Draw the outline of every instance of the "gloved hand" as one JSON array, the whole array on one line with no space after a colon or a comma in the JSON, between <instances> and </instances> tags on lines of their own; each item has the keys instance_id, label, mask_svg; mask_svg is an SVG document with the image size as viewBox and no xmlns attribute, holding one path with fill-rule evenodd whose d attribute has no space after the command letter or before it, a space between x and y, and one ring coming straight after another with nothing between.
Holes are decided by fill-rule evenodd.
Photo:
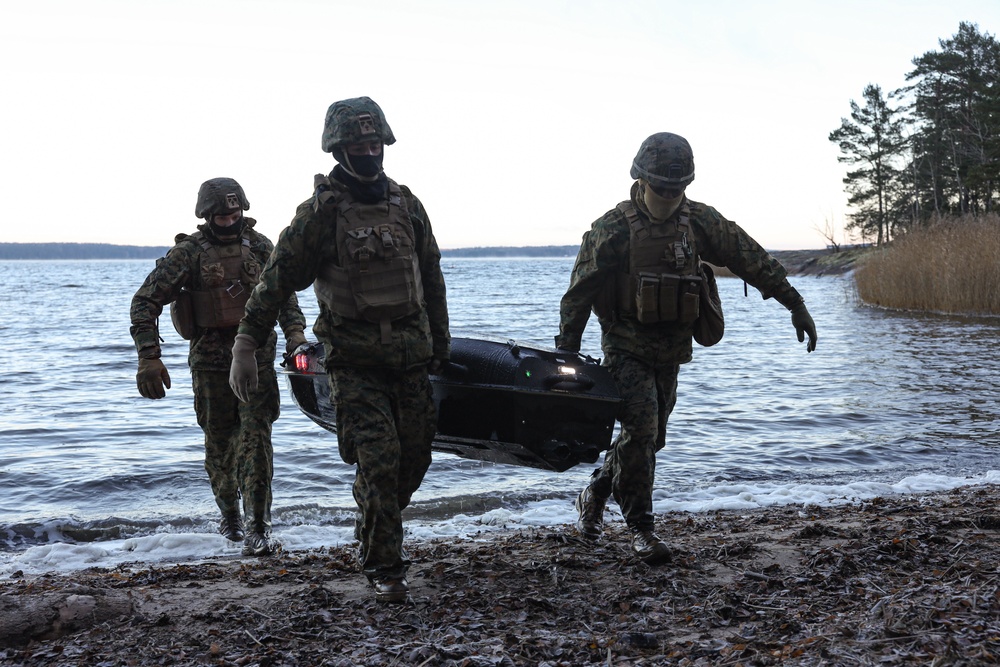
<instances>
[{"instance_id":1,"label":"gloved hand","mask_svg":"<svg viewBox=\"0 0 1000 667\"><path fill-rule=\"evenodd\" d=\"M143 397L151 399L161 399L165 397L165 389L169 389L171 385L170 377L164 365L160 359L148 359L140 358L138 362L138 371L136 377L138 391Z\"/></svg>"},{"instance_id":2,"label":"gloved hand","mask_svg":"<svg viewBox=\"0 0 1000 667\"><path fill-rule=\"evenodd\" d=\"M575 355L580 349L580 341L572 342L566 337L562 335L557 335L555 338L555 344L557 351Z\"/></svg>"},{"instance_id":3,"label":"gloved hand","mask_svg":"<svg viewBox=\"0 0 1000 667\"><path fill-rule=\"evenodd\" d=\"M809 341L807 345L807 352L815 351L817 338L816 330L814 322L806 307L804 302L801 302L791 309L791 320L796 332L798 341L803 342L806 334L808 334Z\"/></svg>"},{"instance_id":4,"label":"gloved hand","mask_svg":"<svg viewBox=\"0 0 1000 667\"><path fill-rule=\"evenodd\" d=\"M229 382L230 386L238 398L243 402L248 402L251 391L255 391L258 386L257 366L255 352L258 346L255 340L247 334L237 334L232 351L232 359Z\"/></svg>"},{"instance_id":5,"label":"gloved hand","mask_svg":"<svg viewBox=\"0 0 1000 667\"><path fill-rule=\"evenodd\" d=\"M307 343L308 342L303 332L294 332L286 337L286 343L285 348L286 354L291 355L298 347Z\"/></svg>"},{"instance_id":6,"label":"gloved hand","mask_svg":"<svg viewBox=\"0 0 1000 667\"><path fill-rule=\"evenodd\" d=\"M301 354L309 354L318 344L309 343L307 340L289 351L282 354L282 360L280 365L285 368L293 369L296 365L296 357Z\"/></svg>"},{"instance_id":7,"label":"gloved hand","mask_svg":"<svg viewBox=\"0 0 1000 667\"><path fill-rule=\"evenodd\" d=\"M438 358L432 358L427 367L429 375L439 375L446 361Z\"/></svg>"}]
</instances>

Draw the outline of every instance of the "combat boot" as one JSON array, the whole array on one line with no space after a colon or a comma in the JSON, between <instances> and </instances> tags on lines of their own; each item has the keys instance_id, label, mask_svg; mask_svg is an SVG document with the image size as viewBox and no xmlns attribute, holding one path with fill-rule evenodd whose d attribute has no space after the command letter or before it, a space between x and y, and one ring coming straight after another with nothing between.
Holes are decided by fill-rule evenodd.
<instances>
[{"instance_id":1,"label":"combat boot","mask_svg":"<svg viewBox=\"0 0 1000 667\"><path fill-rule=\"evenodd\" d=\"M234 542L238 542L244 540L244 534L243 523L239 511L234 510L232 511L223 513L219 526L219 533L229 540Z\"/></svg>"},{"instance_id":2,"label":"combat boot","mask_svg":"<svg viewBox=\"0 0 1000 667\"><path fill-rule=\"evenodd\" d=\"M271 525L269 512L258 510L250 508L246 515L244 524L246 533L242 552L243 556L265 556L273 554L277 549L277 544L271 537Z\"/></svg>"},{"instance_id":3,"label":"combat boot","mask_svg":"<svg viewBox=\"0 0 1000 667\"><path fill-rule=\"evenodd\" d=\"M408 583L404 576L377 576L370 579L375 592L375 597L377 602L400 603L405 601L408 595Z\"/></svg>"},{"instance_id":4,"label":"combat boot","mask_svg":"<svg viewBox=\"0 0 1000 667\"><path fill-rule=\"evenodd\" d=\"M635 530L633 534L631 547L634 554L641 560L650 565L654 565L661 564L668 561L672 558L672 554L671 550L666 543L662 540L651 530Z\"/></svg>"},{"instance_id":5,"label":"combat boot","mask_svg":"<svg viewBox=\"0 0 1000 667\"><path fill-rule=\"evenodd\" d=\"M242 555L247 556L265 556L272 555L277 549L277 543L271 538L270 533L252 530L246 534L243 545Z\"/></svg>"},{"instance_id":6,"label":"combat boot","mask_svg":"<svg viewBox=\"0 0 1000 667\"><path fill-rule=\"evenodd\" d=\"M576 524L577 529L584 538L595 541L600 539L603 533L603 516L607 499L601 498L594 493L589 484L579 495L574 503L579 515Z\"/></svg>"}]
</instances>

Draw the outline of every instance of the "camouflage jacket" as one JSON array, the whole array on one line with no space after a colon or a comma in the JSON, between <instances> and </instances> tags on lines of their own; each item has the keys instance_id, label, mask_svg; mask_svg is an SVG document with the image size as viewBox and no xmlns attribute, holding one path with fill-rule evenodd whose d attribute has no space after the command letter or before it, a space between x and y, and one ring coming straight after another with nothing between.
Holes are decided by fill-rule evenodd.
<instances>
[{"instance_id":1,"label":"camouflage jacket","mask_svg":"<svg viewBox=\"0 0 1000 667\"><path fill-rule=\"evenodd\" d=\"M628 264L630 231L625 215L616 207L597 220L583 238L572 273L570 285L560 303L560 333L556 338L556 346L568 349L579 349L583 332L590 316L592 306L607 281L612 280ZM760 291L765 299L774 298L789 310L803 299L788 282L785 268L734 222L728 220L710 206L687 200L697 251L701 259L716 266L725 267ZM600 320L602 331L602 348L605 353L616 352L642 359L653 365L687 363L692 357L692 325L680 326L674 322L642 324L631 316L614 320ZM639 197L637 183L632 187L631 200L640 216L648 218L648 211Z\"/></svg>"},{"instance_id":2,"label":"camouflage jacket","mask_svg":"<svg viewBox=\"0 0 1000 667\"><path fill-rule=\"evenodd\" d=\"M158 320L164 308L174 301L183 287L195 290L202 288L201 256L204 251L195 238L187 234L179 234L166 256L158 260L155 267L133 297L130 310L131 324L130 330L140 357L157 357L160 352L160 336ZM190 342L188 362L191 371L229 371L232 357L232 348L237 330L236 326L221 328L199 328ZM249 273L258 275L270 256L273 246L269 239L252 229L255 222L252 218L245 218L247 224L243 236L250 241L252 266L246 267ZM294 292L282 301L277 318L287 340L294 332L303 333L306 323ZM257 352L258 364L274 365L277 337L272 328L261 338L263 343ZM219 244L207 222L197 227L211 243Z\"/></svg>"},{"instance_id":3,"label":"camouflage jacket","mask_svg":"<svg viewBox=\"0 0 1000 667\"><path fill-rule=\"evenodd\" d=\"M440 265L440 252L423 205L406 186L400 185L412 225L418 236L417 253L425 301L417 313L394 320L391 324L391 343L382 345L379 323L341 317L320 301L320 312L313 329L326 348L328 366L348 367L353 366L404 369L426 364L432 357L446 361L450 355L450 337L445 284ZM280 305L291 293L305 289L313 283L324 265L338 262L337 234L338 214L334 199L322 205L317 193L300 205L290 225L281 233L270 260L264 268L261 281L251 296L238 332L249 335L261 343L272 325Z\"/></svg>"}]
</instances>

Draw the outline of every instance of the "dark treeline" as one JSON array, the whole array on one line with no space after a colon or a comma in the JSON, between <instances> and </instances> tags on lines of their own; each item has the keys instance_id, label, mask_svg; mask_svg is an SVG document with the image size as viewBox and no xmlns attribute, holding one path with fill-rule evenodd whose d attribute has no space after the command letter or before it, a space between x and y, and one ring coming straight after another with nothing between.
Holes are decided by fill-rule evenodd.
<instances>
[{"instance_id":1,"label":"dark treeline","mask_svg":"<svg viewBox=\"0 0 1000 667\"><path fill-rule=\"evenodd\" d=\"M461 257L480 258L500 258L543 257L547 258L570 257L575 257L579 249L579 245L568 245L564 246L508 247L480 247L446 250L440 251L443 257L457 258Z\"/></svg>"},{"instance_id":2,"label":"dark treeline","mask_svg":"<svg viewBox=\"0 0 1000 667\"><path fill-rule=\"evenodd\" d=\"M137 246L89 243L0 243L0 260L63 259L81 260L86 259L155 259L164 256L169 249L165 246Z\"/></svg>"},{"instance_id":3,"label":"dark treeline","mask_svg":"<svg viewBox=\"0 0 1000 667\"><path fill-rule=\"evenodd\" d=\"M829 140L839 145L842 155L837 159L851 167L844 180L852 211L845 229L879 245L942 216L976 216L997 210L997 197L1000 186L1000 45L993 35L981 32L975 23L962 22L953 38L939 40L940 49L912 58L913 69L906 75L907 86L886 94L878 84L869 83L863 91L863 104L851 100L851 117L829 135Z\"/></svg>"},{"instance_id":4,"label":"dark treeline","mask_svg":"<svg viewBox=\"0 0 1000 667\"><path fill-rule=\"evenodd\" d=\"M104 244L72 243L0 243L0 260L42 260L65 259L81 260L100 259L154 259L164 256L170 248L157 246L135 246ZM575 257L578 246L504 247L482 247L447 250L442 251L443 257L476 257L480 258L493 257L507 258L522 257Z\"/></svg>"}]
</instances>

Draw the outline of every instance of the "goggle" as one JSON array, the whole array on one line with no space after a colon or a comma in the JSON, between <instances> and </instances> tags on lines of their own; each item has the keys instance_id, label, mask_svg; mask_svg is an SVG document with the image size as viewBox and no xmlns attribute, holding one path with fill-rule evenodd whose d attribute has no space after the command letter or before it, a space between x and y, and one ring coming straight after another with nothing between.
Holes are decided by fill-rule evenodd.
<instances>
[{"instance_id":1,"label":"goggle","mask_svg":"<svg viewBox=\"0 0 1000 667\"><path fill-rule=\"evenodd\" d=\"M659 184L655 184L651 182L647 181L647 186L657 195L665 199L674 199L680 196L685 190L687 186L674 186Z\"/></svg>"}]
</instances>

